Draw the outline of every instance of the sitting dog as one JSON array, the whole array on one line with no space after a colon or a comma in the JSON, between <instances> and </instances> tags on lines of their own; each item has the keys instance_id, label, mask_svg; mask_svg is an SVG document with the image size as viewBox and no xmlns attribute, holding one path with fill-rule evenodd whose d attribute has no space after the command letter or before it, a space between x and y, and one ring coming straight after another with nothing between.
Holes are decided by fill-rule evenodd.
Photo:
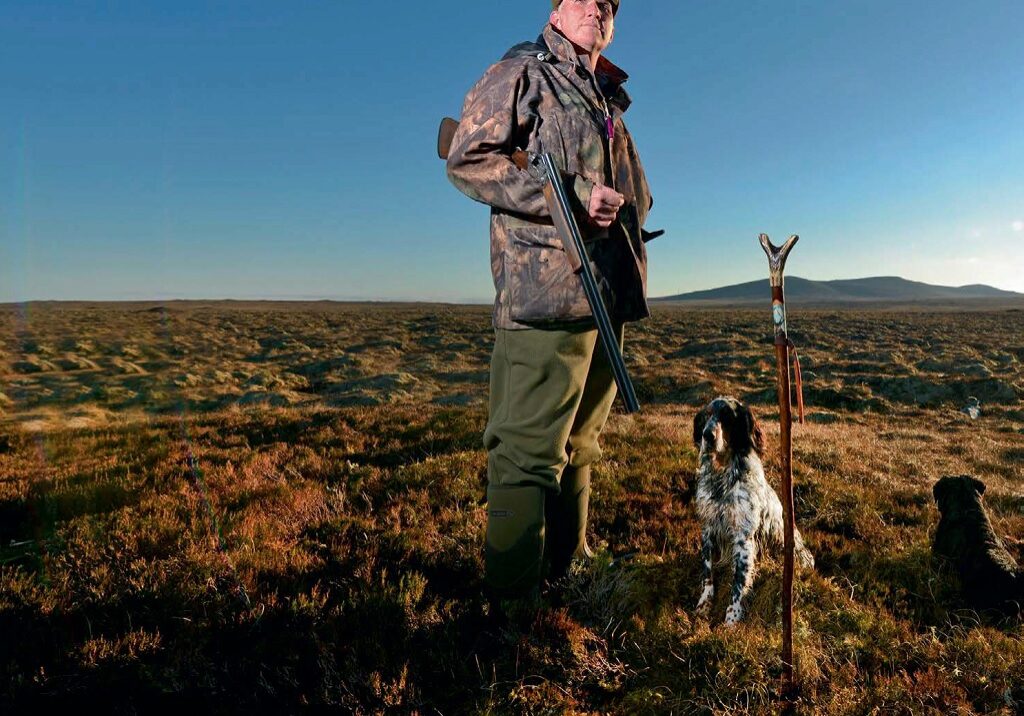
<instances>
[{"instance_id":1,"label":"sitting dog","mask_svg":"<svg viewBox=\"0 0 1024 716\"><path fill-rule=\"evenodd\" d=\"M707 612L714 594L712 570L716 555L720 560L731 559L734 569L731 603L726 612L725 623L732 626L743 617L742 600L754 580L757 549L767 547L782 548L784 535L783 512L779 498L766 481L760 456L763 450L763 433L749 408L733 397L719 397L702 409L693 420L693 441L699 449L696 496L697 511L701 524L701 553L703 565L703 589L697 607L698 612ZM797 530L795 534L795 557L804 568L813 568L814 560Z\"/></svg>"},{"instance_id":2,"label":"sitting dog","mask_svg":"<svg viewBox=\"0 0 1024 716\"><path fill-rule=\"evenodd\" d=\"M1024 594L1024 577L1018 565L994 531L982 501L986 486L978 479L968 476L945 476L934 484L933 493L941 516L933 541L933 554L950 562L959 574L965 598L972 606L983 609L991 608L1012 612L1019 611Z\"/></svg>"}]
</instances>

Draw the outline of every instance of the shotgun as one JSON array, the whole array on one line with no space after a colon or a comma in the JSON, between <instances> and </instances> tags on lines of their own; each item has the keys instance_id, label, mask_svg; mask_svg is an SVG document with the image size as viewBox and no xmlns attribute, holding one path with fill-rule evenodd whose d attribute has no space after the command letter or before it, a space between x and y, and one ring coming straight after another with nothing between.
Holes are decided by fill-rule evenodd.
<instances>
[{"instance_id":1,"label":"shotgun","mask_svg":"<svg viewBox=\"0 0 1024 716\"><path fill-rule=\"evenodd\" d=\"M512 154L512 160L520 170L529 171L544 182L543 191L552 221L557 230L573 271L579 276L619 392L623 400L626 412L634 413L640 410L634 387L628 373L611 320L597 284L580 230L572 211L561 174L558 170L550 153L528 154L520 149ZM438 154L441 159L447 159L452 139L458 126L458 121L446 117L440 124L438 139Z\"/></svg>"}]
</instances>

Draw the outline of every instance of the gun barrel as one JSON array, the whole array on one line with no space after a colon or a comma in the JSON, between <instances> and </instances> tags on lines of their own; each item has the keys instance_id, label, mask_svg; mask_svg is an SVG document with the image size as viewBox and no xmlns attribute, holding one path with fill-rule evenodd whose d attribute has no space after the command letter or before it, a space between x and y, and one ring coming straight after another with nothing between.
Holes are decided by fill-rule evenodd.
<instances>
[{"instance_id":1,"label":"gun barrel","mask_svg":"<svg viewBox=\"0 0 1024 716\"><path fill-rule=\"evenodd\" d=\"M542 153L538 157L547 179L545 193L553 220L562 235L563 243L574 269L579 275L596 324L600 340L604 347L619 392L622 397L627 414L639 411L639 403L620 350L618 340L591 267L579 227L571 210L570 203L558 170L550 153Z\"/></svg>"}]
</instances>

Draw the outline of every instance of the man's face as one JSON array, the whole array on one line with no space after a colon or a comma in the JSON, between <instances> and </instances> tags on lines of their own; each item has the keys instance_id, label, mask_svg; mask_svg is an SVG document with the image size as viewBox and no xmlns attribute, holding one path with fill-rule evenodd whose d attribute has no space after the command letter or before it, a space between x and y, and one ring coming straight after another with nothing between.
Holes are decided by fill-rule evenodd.
<instances>
[{"instance_id":1,"label":"man's face","mask_svg":"<svg viewBox=\"0 0 1024 716\"><path fill-rule=\"evenodd\" d=\"M609 0L562 0L557 10L551 12L550 23L574 44L588 52L601 52L610 44L614 33L614 16L613 7Z\"/></svg>"}]
</instances>

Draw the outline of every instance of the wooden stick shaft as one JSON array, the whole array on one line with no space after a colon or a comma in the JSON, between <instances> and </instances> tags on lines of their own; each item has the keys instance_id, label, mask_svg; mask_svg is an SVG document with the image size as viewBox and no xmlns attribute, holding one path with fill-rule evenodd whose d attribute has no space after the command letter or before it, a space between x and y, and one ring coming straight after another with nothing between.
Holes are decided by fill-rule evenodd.
<instances>
[{"instance_id":1,"label":"wooden stick shaft","mask_svg":"<svg viewBox=\"0 0 1024 716\"><path fill-rule=\"evenodd\" d=\"M794 685L793 625L793 594L795 541L794 536L794 499L792 473L792 417L790 403L790 359L788 342L778 341L776 345L777 368L779 377L777 394L780 410L780 463L782 478L782 501L784 513L784 555L782 597L783 644L782 652L784 691L791 692Z\"/></svg>"},{"instance_id":2,"label":"wooden stick shaft","mask_svg":"<svg viewBox=\"0 0 1024 716\"><path fill-rule=\"evenodd\" d=\"M782 476L782 501L784 512L784 557L782 595L783 647L782 651L783 671L783 696L789 700L795 692L795 668L793 648L793 583L794 577L795 525L792 464L792 424L790 370L790 346L786 316L784 292L784 270L787 257L798 240L798 236L793 235L781 246L774 246L766 234L760 234L760 243L768 258L772 301L772 317L775 334L778 380L777 393L780 412L780 465Z\"/></svg>"}]
</instances>

